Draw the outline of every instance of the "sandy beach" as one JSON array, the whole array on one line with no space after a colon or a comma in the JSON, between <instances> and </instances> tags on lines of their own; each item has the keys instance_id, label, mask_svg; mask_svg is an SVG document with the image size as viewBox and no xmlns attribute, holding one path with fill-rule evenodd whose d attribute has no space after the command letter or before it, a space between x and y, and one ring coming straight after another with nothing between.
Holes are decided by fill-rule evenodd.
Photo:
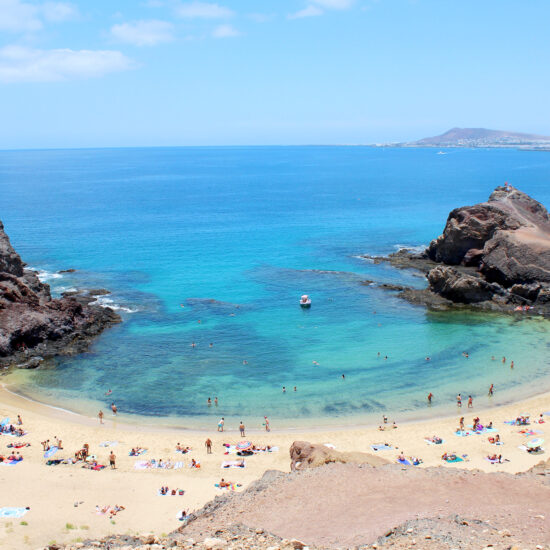
<instances>
[{"instance_id":1,"label":"sandy beach","mask_svg":"<svg viewBox=\"0 0 550 550\"><path fill-rule=\"evenodd\" d=\"M261 421L247 437L257 446L271 445L278 447L278 451L261 453L245 458L246 468L221 469L222 461L239 459L235 454L225 455L224 443L235 444L242 440L237 426L227 425L224 433L218 433L214 425L211 432L198 432L133 425L125 422L123 410L118 417L106 412L103 426L96 418L87 418L30 401L2 388L0 392L0 416L15 420L20 413L27 435L19 438L0 435L0 452L4 454L10 451L6 446L11 443L31 443L30 447L19 449L25 460L16 465L0 467L0 481L3 487L0 506L31 507L21 519L0 519L0 547L36 548L53 541L66 543L118 533L168 533L182 524L177 518L182 510L192 512L223 491L214 485L222 478L240 485L240 491L270 468L289 472L290 464L288 449L293 441L300 440L332 445L339 451L374 452L370 445L388 443L393 449L376 451L378 455L395 462L400 453L421 458L423 462L419 467L435 466L515 473L525 471L547 457L547 453L532 455L517 447L535 437L545 437L548 424L532 423L528 428L541 432L531 436L519 432L524 428L503 423L521 414L530 414L532 420L537 420L540 414L550 410L550 393L510 405L484 410L468 409L465 403L455 417L400 425L393 430L391 414L383 432L376 425L346 429L281 433L274 422L270 433L260 431ZM46 438L52 442L57 435L64 447L51 458L69 458L86 443L99 462L108 466L100 471L85 470L81 463L47 466L41 444ZM459 438L455 433L460 415L465 415L466 426L478 415L483 425L492 422L504 444L498 447L489 443L487 434L474 434ZM135 469L136 461L159 459L185 463L178 469ZM118 505L126 507L111 520L108 514L96 513L96 507ZM465 461L450 464L443 462L440 456L445 452L457 452ZM185 490L184 494L161 496L157 492L161 486ZM129 457L129 450L136 445L148 449L141 457ZM424 438L433 434L445 439L441 445L429 445ZM506 462L492 465L485 456L500 453ZM174 451L177 443L191 447L192 451L183 455ZM109 469L110 450L116 455L116 470ZM206 452L205 439L212 439L212 455ZM192 457L201 463L200 469L189 468ZM100 446L104 442L116 442L113 447Z\"/></svg>"}]
</instances>

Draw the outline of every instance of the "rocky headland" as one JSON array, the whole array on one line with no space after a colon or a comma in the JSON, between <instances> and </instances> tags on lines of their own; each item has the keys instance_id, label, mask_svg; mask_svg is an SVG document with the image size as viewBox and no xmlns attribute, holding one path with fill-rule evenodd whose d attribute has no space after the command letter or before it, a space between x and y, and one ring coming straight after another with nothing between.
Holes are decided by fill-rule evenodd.
<instances>
[{"instance_id":1,"label":"rocky headland","mask_svg":"<svg viewBox=\"0 0 550 550\"><path fill-rule=\"evenodd\" d=\"M454 307L467 307L497 312L530 311L545 315L550 314L550 215L544 206L523 192L508 186L497 187L486 202L454 209L449 215L443 233L420 254L402 250L387 257L369 257L376 262L388 262L395 267L420 270L424 272L428 282L428 288L419 290L397 285L378 285L387 290L398 291L401 297L413 303L422 304L435 309L446 309Z\"/></svg>"},{"instance_id":2,"label":"rocky headland","mask_svg":"<svg viewBox=\"0 0 550 550\"><path fill-rule=\"evenodd\" d=\"M120 318L112 309L93 304L95 294L89 291L77 292L72 295L56 299L52 298L49 285L41 282L35 272L28 269L17 252L13 248L1 222L0 223L0 367L35 368L44 360L60 355L69 355L83 352L87 349L93 339L106 328L120 322ZM107 291L98 290L97 295Z\"/></svg>"}]
</instances>

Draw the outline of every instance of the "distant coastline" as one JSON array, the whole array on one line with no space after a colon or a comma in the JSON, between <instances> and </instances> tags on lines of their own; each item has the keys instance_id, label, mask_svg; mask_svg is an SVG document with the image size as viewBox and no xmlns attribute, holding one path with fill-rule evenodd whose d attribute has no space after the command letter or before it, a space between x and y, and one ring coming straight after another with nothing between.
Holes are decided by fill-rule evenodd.
<instances>
[{"instance_id":1,"label":"distant coastline","mask_svg":"<svg viewBox=\"0 0 550 550\"><path fill-rule=\"evenodd\" d=\"M550 136L477 128L453 128L438 136L424 138L413 142L397 142L372 145L378 147L430 148L486 148L517 149L535 151L550 151Z\"/></svg>"}]
</instances>

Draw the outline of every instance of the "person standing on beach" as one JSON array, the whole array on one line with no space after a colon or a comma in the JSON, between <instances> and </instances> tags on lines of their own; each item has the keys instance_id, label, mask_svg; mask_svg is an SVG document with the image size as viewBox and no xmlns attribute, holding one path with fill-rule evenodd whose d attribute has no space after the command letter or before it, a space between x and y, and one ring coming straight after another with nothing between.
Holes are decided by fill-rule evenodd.
<instances>
[{"instance_id":1,"label":"person standing on beach","mask_svg":"<svg viewBox=\"0 0 550 550\"><path fill-rule=\"evenodd\" d=\"M117 416L117 408L115 404L114 405L114 401L111 405L111 409L113 413L113 415Z\"/></svg>"},{"instance_id":2,"label":"person standing on beach","mask_svg":"<svg viewBox=\"0 0 550 550\"><path fill-rule=\"evenodd\" d=\"M491 396L493 395L494 389L494 384L491 384L489 390L488 395Z\"/></svg>"},{"instance_id":3,"label":"person standing on beach","mask_svg":"<svg viewBox=\"0 0 550 550\"><path fill-rule=\"evenodd\" d=\"M245 427L242 421L241 420L239 427L239 429L241 437L245 437Z\"/></svg>"},{"instance_id":4,"label":"person standing on beach","mask_svg":"<svg viewBox=\"0 0 550 550\"><path fill-rule=\"evenodd\" d=\"M464 431L464 417L461 417L459 421L460 431Z\"/></svg>"},{"instance_id":5,"label":"person standing on beach","mask_svg":"<svg viewBox=\"0 0 550 550\"><path fill-rule=\"evenodd\" d=\"M102 410L100 410L98 414L98 416L100 424L103 424L103 420L104 414Z\"/></svg>"},{"instance_id":6,"label":"person standing on beach","mask_svg":"<svg viewBox=\"0 0 550 550\"><path fill-rule=\"evenodd\" d=\"M19 426L23 425L23 423L22 419L20 415L17 415L17 423Z\"/></svg>"},{"instance_id":7,"label":"person standing on beach","mask_svg":"<svg viewBox=\"0 0 550 550\"><path fill-rule=\"evenodd\" d=\"M212 454L212 442L210 438L207 438L207 439L205 443L206 448L207 452L207 454Z\"/></svg>"},{"instance_id":8,"label":"person standing on beach","mask_svg":"<svg viewBox=\"0 0 550 550\"><path fill-rule=\"evenodd\" d=\"M473 406L473 399L471 395L470 395L468 399L468 408L472 408Z\"/></svg>"},{"instance_id":9,"label":"person standing on beach","mask_svg":"<svg viewBox=\"0 0 550 550\"><path fill-rule=\"evenodd\" d=\"M462 406L462 401L461 394L458 394L456 399L457 401L457 406L460 407Z\"/></svg>"},{"instance_id":10,"label":"person standing on beach","mask_svg":"<svg viewBox=\"0 0 550 550\"><path fill-rule=\"evenodd\" d=\"M267 417L268 416L264 416L264 421L266 431L269 432L270 430L269 421Z\"/></svg>"},{"instance_id":11,"label":"person standing on beach","mask_svg":"<svg viewBox=\"0 0 550 550\"><path fill-rule=\"evenodd\" d=\"M109 456L109 460L111 468L112 469L116 469L116 456L112 450Z\"/></svg>"},{"instance_id":12,"label":"person standing on beach","mask_svg":"<svg viewBox=\"0 0 550 550\"><path fill-rule=\"evenodd\" d=\"M433 394L430 392L427 397L428 403L430 406L432 403Z\"/></svg>"},{"instance_id":13,"label":"person standing on beach","mask_svg":"<svg viewBox=\"0 0 550 550\"><path fill-rule=\"evenodd\" d=\"M224 418L222 417L219 422L217 428L218 428L218 432L223 432L224 430Z\"/></svg>"}]
</instances>

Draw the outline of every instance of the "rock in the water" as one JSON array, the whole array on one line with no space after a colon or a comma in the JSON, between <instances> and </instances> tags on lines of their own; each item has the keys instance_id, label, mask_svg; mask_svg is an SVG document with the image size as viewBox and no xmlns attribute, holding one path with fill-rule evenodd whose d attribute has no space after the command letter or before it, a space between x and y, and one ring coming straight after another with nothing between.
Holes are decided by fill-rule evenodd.
<instances>
[{"instance_id":1,"label":"rock in the water","mask_svg":"<svg viewBox=\"0 0 550 550\"><path fill-rule=\"evenodd\" d=\"M84 351L94 337L107 327L119 322L120 318L113 310L80 302L73 297L64 297L60 299L52 299L49 285L40 282L36 273L25 269L25 265L12 246L1 222L0 223L0 366L20 365L24 368L35 368L41 360L61 354L72 354Z\"/></svg>"},{"instance_id":2,"label":"rock in the water","mask_svg":"<svg viewBox=\"0 0 550 550\"><path fill-rule=\"evenodd\" d=\"M494 311L511 311L517 308L536 307L539 313L550 314L550 216L545 207L524 193L509 186L496 188L487 202L455 209L449 215L443 233L429 245L424 254L401 251L385 259L390 263L399 268L413 267L425 271L429 286L427 290L405 289L399 295L411 302L438 308L456 304L460 306L467 305ZM377 285L388 290L391 285ZM434 300L436 296L450 303Z\"/></svg>"}]
</instances>

